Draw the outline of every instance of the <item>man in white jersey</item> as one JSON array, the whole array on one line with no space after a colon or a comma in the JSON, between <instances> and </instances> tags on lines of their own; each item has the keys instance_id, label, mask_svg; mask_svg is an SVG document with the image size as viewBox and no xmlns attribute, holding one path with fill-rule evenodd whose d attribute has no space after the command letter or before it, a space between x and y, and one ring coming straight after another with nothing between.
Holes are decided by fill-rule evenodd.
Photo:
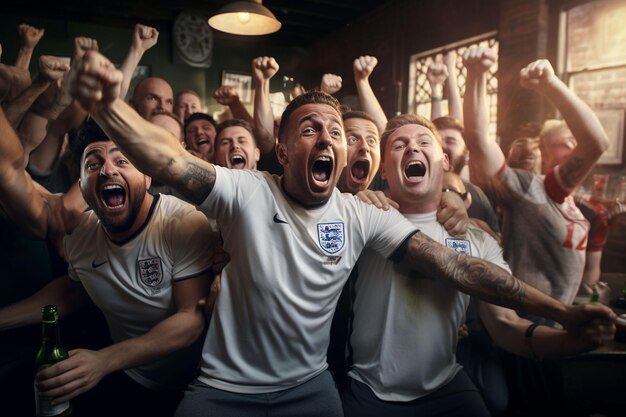
<instances>
[{"instance_id":1,"label":"man in white jersey","mask_svg":"<svg viewBox=\"0 0 626 417\"><path fill-rule=\"evenodd\" d=\"M326 369L326 351L331 320L340 291L362 249L367 246L413 269L439 271L441 278L471 293L490 300L552 317L569 328L598 316L611 318L615 315L604 306L564 306L520 282L498 267L478 259L465 257L434 243L419 232L397 211L383 212L348 195L342 195L335 187L346 162L346 143L338 102L332 97L318 91L304 94L291 101L281 119L276 154L285 172L281 178L257 171L231 170L210 164L191 155L159 127L147 123L118 97L120 74L113 64L98 53L90 53L81 61L79 74L71 83L72 94L142 170L175 187L220 224L225 250L231 254L231 261L222 272L222 286L205 341L199 378L188 390L177 411L178 416L198 415L245 416L267 415L340 416L342 411L338 394Z\"/></svg>"},{"instance_id":2,"label":"man in white jersey","mask_svg":"<svg viewBox=\"0 0 626 417\"><path fill-rule=\"evenodd\" d=\"M215 164L231 169L256 169L260 156L260 149L257 147L252 125L246 121L241 119L228 119L218 125L216 129L215 146Z\"/></svg>"},{"instance_id":3,"label":"man in white jersey","mask_svg":"<svg viewBox=\"0 0 626 417\"><path fill-rule=\"evenodd\" d=\"M3 138L0 200L10 215L36 237L43 238L61 230L72 233L65 236L64 253L69 265L68 277L60 277L29 298L0 311L0 328L5 329L39 322L43 304L58 304L62 316L75 311L90 298L102 311L106 319L113 344L98 350L77 349L70 351L70 358L37 373L37 387L42 395L52 397L59 403L74 399L77 415L171 415L181 398L183 390L195 375L203 340L200 336L205 331L205 319L199 303L208 293L212 255L210 237L211 229L205 216L190 205L170 196L153 196L146 192L151 180L138 171L93 121L86 122L77 136L75 159L81 162L80 189L91 210L74 217L51 196L42 197L22 168L6 162L23 158L23 150L16 135L0 113L0 126Z\"/></svg>"},{"instance_id":4,"label":"man in white jersey","mask_svg":"<svg viewBox=\"0 0 626 417\"><path fill-rule=\"evenodd\" d=\"M553 102L566 121L569 128L561 131L558 144L566 146L567 156L556 163L549 162L550 170L545 176L506 166L504 155L498 144L488 137L485 83L487 70L496 61L495 53L488 48L470 48L464 54L464 64L467 69L466 97L464 101L466 140L472 156L470 160L472 177L503 210L503 238L505 258L516 276L543 292L566 304L572 303L580 285L584 268L586 243L589 224L575 204L571 194L589 173L609 144L606 133L593 111L558 78L548 60L537 60L520 71L520 82L522 86L538 92ZM534 316L526 316L539 322L549 323L545 319ZM572 151L570 146L577 140L578 144ZM553 150L550 155L559 154Z\"/></svg>"},{"instance_id":5,"label":"man in white jersey","mask_svg":"<svg viewBox=\"0 0 626 417\"><path fill-rule=\"evenodd\" d=\"M344 396L344 411L347 416L427 416L431 415L488 416L489 412L480 394L456 362L455 355L459 326L463 323L470 297L441 280L434 274L416 274L399 271L393 263L367 248L358 261L359 274L355 282L353 325L349 348L351 363L348 386ZM391 118L381 139L382 157L381 173L388 184L390 196L399 206L399 211L424 233L459 253L487 260L508 271L500 246L488 233L470 223L465 235L452 236L436 221L437 210L442 193L444 171L450 168L448 158L442 149L441 137L432 122L419 116L403 115ZM530 355L530 348L523 341L524 332L532 322L521 319L511 310L481 302L481 315L498 342L517 353ZM599 323L596 327L577 329L577 333L544 328L533 341L534 349L544 355L579 353L597 346L591 339L579 340L577 334L589 329L591 335L612 339L614 327Z\"/></svg>"}]
</instances>

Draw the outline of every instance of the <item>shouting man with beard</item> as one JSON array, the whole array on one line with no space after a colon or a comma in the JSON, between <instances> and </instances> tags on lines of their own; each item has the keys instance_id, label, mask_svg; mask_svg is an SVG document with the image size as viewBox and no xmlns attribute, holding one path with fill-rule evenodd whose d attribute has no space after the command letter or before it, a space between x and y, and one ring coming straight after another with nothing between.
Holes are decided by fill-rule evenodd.
<instances>
[{"instance_id":1,"label":"shouting man with beard","mask_svg":"<svg viewBox=\"0 0 626 417\"><path fill-rule=\"evenodd\" d=\"M0 329L4 330L40 322L42 305L57 304L62 316L75 311L90 299L101 309L107 322L113 344L98 350L80 349L70 350L70 358L37 372L36 385L40 395L54 398L54 403L61 404L93 389L76 400L77 412L82 415L147 415L170 416L180 400L183 390L195 374L206 323L201 306L209 290L212 256L210 227L207 218L192 206L172 196L148 194L150 178L139 172L92 120L87 121L77 135L74 151L76 162L80 161L80 191L91 210L73 215L66 210L69 195L41 195L23 168L23 164L9 162L23 160L24 154L18 138L0 109L0 132L3 138L0 150L0 201L8 213L31 237L43 238L64 233L64 254L69 265L68 275L58 278L30 297L0 311Z\"/></svg>"}]
</instances>

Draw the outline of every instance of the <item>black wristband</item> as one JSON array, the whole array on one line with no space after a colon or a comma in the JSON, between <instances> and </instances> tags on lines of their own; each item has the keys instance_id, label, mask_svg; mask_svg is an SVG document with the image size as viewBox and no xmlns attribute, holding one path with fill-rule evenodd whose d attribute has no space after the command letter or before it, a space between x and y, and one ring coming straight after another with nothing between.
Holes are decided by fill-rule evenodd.
<instances>
[{"instance_id":1,"label":"black wristband","mask_svg":"<svg viewBox=\"0 0 626 417\"><path fill-rule=\"evenodd\" d=\"M539 325L538 323L531 323L527 328L524 335L525 339L525 343L528 347L531 353L532 358L535 359L539 359L534 349L532 341L532 337L535 330Z\"/></svg>"}]
</instances>

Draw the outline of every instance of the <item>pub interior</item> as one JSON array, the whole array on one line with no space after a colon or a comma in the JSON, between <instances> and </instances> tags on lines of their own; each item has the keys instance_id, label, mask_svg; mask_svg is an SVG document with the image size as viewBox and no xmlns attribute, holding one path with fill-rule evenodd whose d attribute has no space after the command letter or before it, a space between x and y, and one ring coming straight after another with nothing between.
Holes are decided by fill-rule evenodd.
<instances>
[{"instance_id":1,"label":"pub interior","mask_svg":"<svg viewBox=\"0 0 626 417\"><path fill-rule=\"evenodd\" d=\"M78 99L78 74L86 70L82 63L95 56L85 50L96 49L98 60L101 56L123 71L130 60L133 42L143 42L142 51L131 65L131 79L125 78L128 93L119 97L130 104L129 111L143 116L136 98L143 80L158 78L172 87L163 94L161 90L147 96L159 110L154 113L169 113L176 121L180 143L192 154L208 162L232 168L240 162L255 162L248 167L282 176L284 161L280 154L282 136L275 144L277 133L266 131L270 139L269 145L260 139L261 123L257 113L262 99L266 109L278 127L280 115L298 95L298 89L310 92L321 90L335 97L344 109L369 112L372 118L365 121L376 127L376 146L383 146L379 152L385 155L381 166L388 163L383 143L380 139L385 128L378 123L381 114L385 123L396 116L414 114L429 120L442 116L453 116L464 121L466 139L481 136L472 129L484 128L484 138L497 144L505 160L522 138L535 140L535 150L540 149L540 130L547 119L566 120L573 133L572 141L565 143L569 153L588 138L577 136L581 123L563 101L538 88L528 88L520 83L520 70L539 60L547 60L554 70L553 80L560 79L559 91L568 90L562 97L575 96L587 106L584 111L602 126L607 144L586 173L570 173L581 177L564 198L576 203L576 214L563 212L568 234L563 245L581 257L584 268L574 268L569 265L561 273L581 285L570 297L559 298L544 287L538 289L568 305L604 304L614 313L611 320L586 325L596 329L601 325L610 338L580 352L565 348L562 354L537 355L531 341L541 334L541 327L553 327L564 333L562 325L540 321L538 325L526 325L516 333L511 329L511 339L519 340L520 350L530 351L529 355L520 355L501 345L477 315L483 308L473 306L473 302L465 301L467 326L452 337L455 342L469 344L456 354L460 364L453 369L465 369L474 388L485 402L488 415L507 416L565 415L570 416L626 416L626 399L624 392L626 377L626 152L625 146L626 84L626 1L620 0L377 0L297 0L238 1L216 0L167 2L160 0L127 2L114 0L68 1L54 2L34 0L3 5L0 17L0 96L6 119L0 117L0 140L8 145L0 145L0 154L23 148L20 160L9 160L0 156L0 218L3 271L0 275L0 391L4 409L14 416L65 415L71 414L37 414L33 389L35 356L41 344L41 303L29 317L30 322L15 326L9 317L16 310L9 307L36 294L56 280L67 275L74 281L81 281L99 267L94 258L92 268L80 269L74 264L75 258L67 253L77 249L72 245L60 243L64 235L53 228L52 213L42 236L35 237L27 223L35 221L19 215L20 198L30 192L24 201L42 201L43 207L51 213L62 210L55 201L58 196L72 193L71 187L80 175L81 189L86 187L88 175L69 154L77 129L62 130L58 140L48 139L67 108L82 103ZM532 196L533 204L549 204L550 192L544 190L544 176L537 172L534 177L522 176L530 182L521 197L509 208L497 202L498 198L484 187L486 204L491 206L496 217L496 231L491 231L504 250L504 259L518 278L518 263L510 259L523 240L526 246L543 247L542 241L554 238L552 226L543 221L544 211L538 210L533 231L519 235L506 223L509 216L515 215L515 205L539 187L543 190L541 196ZM87 287L91 299L60 320L63 344L71 353L76 349L97 353L120 340L113 329L124 325L112 323L107 311L96 306L98 297L93 297ZM356 377L349 365L353 354L349 335L337 335L334 323L330 333L331 347L328 351L328 360L340 395L344 400L344 384L351 384L355 378L362 387L367 387L367 378ZM381 408L371 410L369 415L403 415L410 412L410 406L424 407L424 401L442 390L431 388L427 394L396 393L393 386L386 387L382 386L370 391ZM229 153L224 164L219 163L219 148L223 146L223 132L237 127L221 124L230 119L245 119L251 126L250 134L255 136L260 157L258 165L240 142L241 154ZM484 87L485 125L475 124L466 104L473 97L465 90L475 83L476 69L470 67L471 55L475 50L484 51L483 60L472 61L484 64ZM228 413L218 407L211 411L212 403L193 403L185 390L186 409L179 407L175 415L269 415L236 401ZM231 333L239 337L239 344L263 345L269 343L262 351L275 350L270 356L305 355L283 347L295 343L279 332L271 342L255 333L241 340L243 334ZM78 416L99 415L94 412L94 403L102 399L91 392L110 379L106 376L71 398L72 414ZM196 340L202 342L208 329L208 337L219 335L224 321L236 327L241 323L224 316L228 310L219 310L219 315L205 318ZM397 350L391 357L372 366L401 368L406 364L410 368L428 360L413 352ZM249 24L248 19L255 19L259 8L269 11L271 18L266 16L269 33L237 33L236 25ZM198 206L205 200L195 200L172 185L153 178L150 194L169 194ZM189 133L194 124L205 121L212 122L210 139L215 157L203 153L200 139L204 133ZM208 20L230 7L235 7L240 4L250 7L222 26ZM471 151L463 154L457 174L465 181L475 183ZM241 397L295 390L299 384L285 385L276 384L269 388L252 391L232 389ZM133 324L143 310L138 300L132 308L115 301L112 292L106 308L123 309ZM336 415L322 407L314 411L296 402L283 415ZM12 186L13 176L1 173L17 164L20 172L27 172L25 183L37 182L37 186L20 187ZM188 119L181 99L186 91L198 99L200 105L188 113L202 112L205 116ZM143 259L131 261L137 271L129 271L129 276L137 275L147 286L145 276L153 273L152 264ZM325 255L342 254L319 226L316 237ZM21 100L29 100L25 91L33 91L40 83L46 71L45 86L31 99L21 115L14 117L12 111ZM289 263L294 268L311 268L310 264L284 253L276 253L277 262ZM354 312L348 302L348 310L338 307L334 317L337 322L342 314L349 332L360 329L350 327ZM549 187L547 178L555 179L563 188L564 167L545 171L545 189ZM105 125L105 110L98 109L98 116L90 116L117 145L117 139ZM296 221L282 207L274 217L274 227ZM223 232L221 238L225 248L232 228L216 223L207 215L212 228ZM371 95L381 107L364 103L363 79L371 86ZM281 249L269 235L259 258L271 256L268 251ZM79 37L97 41L97 47L89 43L78 57L75 40ZM553 343L569 343L571 337L589 337L582 327ZM544 259L535 260L533 264L538 271L557 253L548 249ZM121 251L126 244L112 240L113 249L98 249L95 253L99 256L108 251ZM268 309L267 314L277 316L280 323L287 320L285 311ZM195 351L198 363L212 353L206 343L203 352ZM369 189L385 190L385 182L377 176ZM366 77L358 76L360 57L369 67ZM219 286L213 285L210 293L217 298L217 306L226 308L220 300ZM57 72L45 68L46 56L59 57L53 63ZM351 139L358 137L348 133L348 120L344 114L349 160ZM253 252L244 242L238 242L237 252ZM457 409L436 415L471 415ZM435 411L416 408L416 415L435 415ZM352 410L344 403L344 415L366 415ZM514 164L509 160L503 164L497 178L504 178L503 170ZM521 133L523 126L537 126L533 134ZM450 354L453 358L456 347L448 348L445 340L440 343L440 350L452 349ZM217 184L227 170L220 169L213 176ZM371 334L389 336L393 329L387 328ZM270 72L261 87L258 77L263 71ZM129 406L133 411L119 411L118 415L142 415ZM111 82L108 78L92 88L106 88ZM519 249L516 257L529 257L533 253ZM326 256L327 262L340 262L341 256ZM87 206L82 200L81 213L93 204L86 196ZM434 87L437 74L443 78L439 90ZM231 308L248 311L248 306L242 303ZM90 109L82 109L81 124L87 117ZM455 154L444 149L452 166ZM203 365L198 365L200 375L210 374ZM231 341L224 338L223 349L229 351ZM271 369L276 374L291 374L284 369ZM115 382L108 386L108 394L116 392ZM214 391L229 391L225 382ZM216 265L219 250L210 251ZM170 300L163 310L172 310L174 301ZM140 229L127 240L136 239L144 229ZM419 375L415 379L430 378L434 381L439 377ZM344 235L342 230L336 237L344 245ZM579 235L575 228L584 223L583 232ZM8 137L21 139L16 147ZM445 141L444 129L435 123ZM299 272L295 270L291 279L297 280ZM548 268L544 275L554 275L553 270ZM228 383L246 385L246 380ZM336 292L340 304L346 300ZM246 318L252 322L257 318L251 314ZM571 216L580 215L582 220L572 220ZM162 411L162 415L174 415L171 411ZM36 146L28 147L35 136ZM328 342L320 343L326 352ZM267 360L252 357L251 362ZM140 386L141 380L129 375ZM554 88L555 80L545 88ZM148 396L136 401L150 401ZM331 363L338 358L342 365ZM131 163L140 166L132 156ZM278 189L287 187L282 181ZM549 160L544 152L543 163ZM471 337L474 331L477 336L475 341ZM157 125L156 119L146 118ZM326 263L318 268L328 269ZM539 162L535 169L542 170ZM372 326L379 322L373 319ZM418 327L419 315L415 320Z\"/></svg>"}]
</instances>

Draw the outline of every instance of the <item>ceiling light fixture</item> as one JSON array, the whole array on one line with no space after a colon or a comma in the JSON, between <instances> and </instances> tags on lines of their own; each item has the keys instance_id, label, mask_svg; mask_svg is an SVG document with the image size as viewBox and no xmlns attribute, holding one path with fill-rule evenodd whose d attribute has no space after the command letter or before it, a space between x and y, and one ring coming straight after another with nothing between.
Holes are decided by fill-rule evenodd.
<instances>
[{"instance_id":1,"label":"ceiling light fixture","mask_svg":"<svg viewBox=\"0 0 626 417\"><path fill-rule=\"evenodd\" d=\"M270 10L263 6L261 0L253 0L249 1L237 1L231 2L219 9L215 15L208 19L209 25L213 28L223 32L240 35L263 35L273 33L279 30L282 24L275 17Z\"/></svg>"}]
</instances>

